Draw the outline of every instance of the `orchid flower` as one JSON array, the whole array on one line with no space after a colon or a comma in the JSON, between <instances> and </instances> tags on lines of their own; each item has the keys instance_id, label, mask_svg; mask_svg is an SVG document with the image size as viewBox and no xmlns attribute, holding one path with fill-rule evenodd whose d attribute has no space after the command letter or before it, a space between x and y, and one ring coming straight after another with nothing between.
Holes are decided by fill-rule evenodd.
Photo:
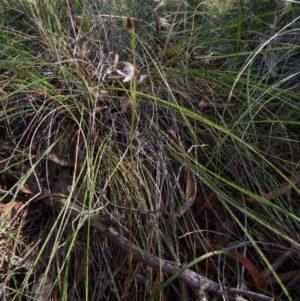
<instances>
[{"instance_id":1,"label":"orchid flower","mask_svg":"<svg viewBox=\"0 0 300 301\"><path fill-rule=\"evenodd\" d=\"M127 62L119 62L117 68L116 67L116 72L120 75L124 76L125 77L122 82L125 83L125 82L129 82L133 77L138 75L138 72L131 63Z\"/></svg>"}]
</instances>

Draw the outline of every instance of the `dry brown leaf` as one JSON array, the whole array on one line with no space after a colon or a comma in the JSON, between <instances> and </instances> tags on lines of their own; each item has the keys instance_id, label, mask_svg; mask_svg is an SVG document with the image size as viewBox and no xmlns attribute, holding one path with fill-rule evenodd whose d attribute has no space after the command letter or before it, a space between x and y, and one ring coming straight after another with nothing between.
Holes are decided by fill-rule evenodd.
<instances>
[{"instance_id":1,"label":"dry brown leaf","mask_svg":"<svg viewBox=\"0 0 300 301\"><path fill-rule=\"evenodd\" d=\"M26 205L23 201L17 199L9 203L3 204L2 209L2 213L0 218L1 220L2 227L3 227L7 224L13 221L15 217L19 214Z\"/></svg>"},{"instance_id":2,"label":"dry brown leaf","mask_svg":"<svg viewBox=\"0 0 300 301\"><path fill-rule=\"evenodd\" d=\"M287 281L288 281L296 277L300 274L300 269L296 269L298 270L295 270L279 274L278 275L279 279L284 282ZM269 285L274 285L279 283L275 277L276 276L271 276L267 278L266 279L266 283L269 287Z\"/></svg>"},{"instance_id":3,"label":"dry brown leaf","mask_svg":"<svg viewBox=\"0 0 300 301\"><path fill-rule=\"evenodd\" d=\"M285 252L281 255L271 264L274 270L276 270L283 264L286 259L286 258L290 257L292 253L291 251L286 251L288 252ZM262 273L265 279L273 272L267 267Z\"/></svg>"},{"instance_id":4,"label":"dry brown leaf","mask_svg":"<svg viewBox=\"0 0 300 301\"><path fill-rule=\"evenodd\" d=\"M20 192L21 192L25 194L33 194L33 192L27 185L23 185L19 188Z\"/></svg>"},{"instance_id":5,"label":"dry brown leaf","mask_svg":"<svg viewBox=\"0 0 300 301\"><path fill-rule=\"evenodd\" d=\"M185 195L185 199L184 203L180 205L180 206L176 211L176 212L175 216L178 217L182 215L191 208L194 202L196 193L196 187L193 175L191 171L186 166L184 167L186 183ZM180 136L176 135L176 134L173 130L169 130L169 133L172 137L177 143L183 151L185 151L184 146L181 140Z\"/></svg>"},{"instance_id":6,"label":"dry brown leaf","mask_svg":"<svg viewBox=\"0 0 300 301\"><path fill-rule=\"evenodd\" d=\"M186 199L183 204L181 204L179 208L176 211L176 215L177 217L182 215L191 208L194 202L196 191L195 184L192 172L187 168L185 166L186 185Z\"/></svg>"},{"instance_id":7,"label":"dry brown leaf","mask_svg":"<svg viewBox=\"0 0 300 301\"><path fill-rule=\"evenodd\" d=\"M257 286L258 288L265 289L265 279L262 274L262 273L258 271L258 270L252 262L247 258L238 252L234 250L228 250L227 252L234 258L236 259L247 269L251 276L254 282Z\"/></svg>"},{"instance_id":8,"label":"dry brown leaf","mask_svg":"<svg viewBox=\"0 0 300 301\"><path fill-rule=\"evenodd\" d=\"M271 200L281 195L282 195L290 190L292 186L288 183L286 183L277 189L272 191L268 193L263 194L261 197L267 200ZM247 196L246 201L250 203L257 202L256 198L248 197ZM299 183L299 179L295 177L294 176L291 180L291 182L295 185L297 185Z\"/></svg>"},{"instance_id":9,"label":"dry brown leaf","mask_svg":"<svg viewBox=\"0 0 300 301\"><path fill-rule=\"evenodd\" d=\"M254 282L257 286L258 287L262 289L265 289L265 279L261 272L258 271L258 270L252 262L247 258L238 252L234 250L227 250L227 253L231 256L228 258L226 258L226 264L231 267L234 268L234 263L233 265L230 259L232 258L236 260L236 259L247 269L251 276ZM220 245L214 244L204 238L202 238L200 242L200 240L196 241L196 248L199 253L198 255L200 255L213 251L219 251L225 249Z\"/></svg>"},{"instance_id":10,"label":"dry brown leaf","mask_svg":"<svg viewBox=\"0 0 300 301\"><path fill-rule=\"evenodd\" d=\"M196 189L195 188L195 184L192 172L186 167L185 166L186 182L186 195L187 199L190 199L195 197L195 193Z\"/></svg>"}]
</instances>

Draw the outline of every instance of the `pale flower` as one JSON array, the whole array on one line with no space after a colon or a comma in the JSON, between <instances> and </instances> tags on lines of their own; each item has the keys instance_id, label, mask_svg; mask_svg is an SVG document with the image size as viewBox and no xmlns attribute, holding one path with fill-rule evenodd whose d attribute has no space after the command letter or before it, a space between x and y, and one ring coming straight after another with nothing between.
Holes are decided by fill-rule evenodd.
<instances>
[{"instance_id":1,"label":"pale flower","mask_svg":"<svg viewBox=\"0 0 300 301\"><path fill-rule=\"evenodd\" d=\"M116 71L119 75L121 75L125 77L122 82L125 83L125 82L129 82L133 77L138 75L138 72L131 63L127 62L122 62L120 61L117 66Z\"/></svg>"}]
</instances>

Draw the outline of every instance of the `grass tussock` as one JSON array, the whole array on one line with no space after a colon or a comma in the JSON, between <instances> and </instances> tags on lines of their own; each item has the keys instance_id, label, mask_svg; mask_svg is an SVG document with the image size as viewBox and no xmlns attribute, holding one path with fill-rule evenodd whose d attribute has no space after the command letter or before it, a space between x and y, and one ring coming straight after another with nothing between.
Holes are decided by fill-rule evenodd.
<instances>
[{"instance_id":1,"label":"grass tussock","mask_svg":"<svg viewBox=\"0 0 300 301\"><path fill-rule=\"evenodd\" d=\"M299 4L280 0L276 5L270 1L210 1L199 5L196 1L159 3L146 1L142 8L139 3L120 1L17 1L5 0L0 3L0 197L1 202L0 263L0 300L276 300L299 300L299 223L299 135L300 131L299 60Z\"/></svg>"}]
</instances>

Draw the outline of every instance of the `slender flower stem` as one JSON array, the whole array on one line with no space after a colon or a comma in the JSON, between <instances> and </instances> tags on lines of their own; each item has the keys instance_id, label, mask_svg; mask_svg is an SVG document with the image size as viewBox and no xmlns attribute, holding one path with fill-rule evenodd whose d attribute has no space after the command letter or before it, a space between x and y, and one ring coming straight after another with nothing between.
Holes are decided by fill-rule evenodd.
<instances>
[{"instance_id":1,"label":"slender flower stem","mask_svg":"<svg viewBox=\"0 0 300 301\"><path fill-rule=\"evenodd\" d=\"M130 282L130 278L132 267L132 248L133 240L132 236L133 214L133 209L134 187L134 162L133 149L134 131L135 125L136 103L136 77L134 75L130 81L130 93L132 112L131 118L130 139L129 143L130 157L130 170L131 174L130 181L130 196L129 227L130 236L129 243L129 255L128 260L129 270L128 277L125 290L125 295L124 300L126 301L128 297L128 294ZM134 71L136 67L135 56L135 45L134 28L134 24L131 18L129 16L127 19L127 28L130 38L132 56Z\"/></svg>"}]
</instances>

